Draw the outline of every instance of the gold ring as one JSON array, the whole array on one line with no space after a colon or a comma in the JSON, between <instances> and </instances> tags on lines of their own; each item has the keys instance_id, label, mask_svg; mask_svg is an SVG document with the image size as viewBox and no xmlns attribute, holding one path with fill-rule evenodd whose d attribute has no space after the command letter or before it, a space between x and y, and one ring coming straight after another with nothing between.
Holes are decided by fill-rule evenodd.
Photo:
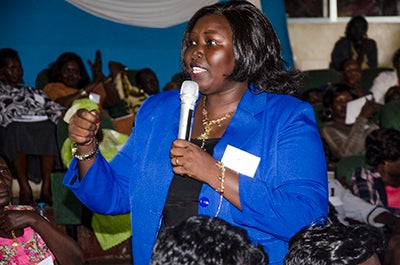
<instances>
[{"instance_id":1,"label":"gold ring","mask_svg":"<svg viewBox=\"0 0 400 265\"><path fill-rule=\"evenodd\" d=\"M175 161L176 166L180 166L178 158L176 156Z\"/></svg>"}]
</instances>

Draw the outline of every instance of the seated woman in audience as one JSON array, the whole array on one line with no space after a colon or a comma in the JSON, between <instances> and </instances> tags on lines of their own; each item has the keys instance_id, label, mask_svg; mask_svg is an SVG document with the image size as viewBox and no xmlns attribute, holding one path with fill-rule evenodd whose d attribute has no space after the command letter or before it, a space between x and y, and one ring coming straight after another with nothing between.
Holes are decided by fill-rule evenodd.
<instances>
[{"instance_id":1,"label":"seated woman in audience","mask_svg":"<svg viewBox=\"0 0 400 265\"><path fill-rule=\"evenodd\" d=\"M377 103L384 104L384 96L388 89L393 86L400 86L400 47L394 54L392 60L392 62L394 70L392 71L386 71L382 72L374 79L373 84L371 88L371 92L372 92Z\"/></svg>"},{"instance_id":2,"label":"seated woman in audience","mask_svg":"<svg viewBox=\"0 0 400 265\"><path fill-rule=\"evenodd\" d=\"M94 94L99 97L99 100L95 99L96 103L99 103L103 110L110 108L119 104L120 100L118 93L111 79L106 79L102 71L101 51L97 51L95 59L93 63L89 62L92 72L93 79L91 81L80 56L71 52L67 52L60 55L55 63L50 67L50 81L43 89L46 94L53 100L67 108L71 106L72 102L76 99L87 97L91 94Z\"/></svg>"},{"instance_id":3,"label":"seated woman in audience","mask_svg":"<svg viewBox=\"0 0 400 265\"><path fill-rule=\"evenodd\" d=\"M324 110L324 116L327 121L320 128L320 134L326 145L332 155L333 162L337 162L341 157L350 155L361 154L365 152L365 137L372 131L380 127L370 119L376 112L376 105L373 100L367 100L356 120L353 124L346 124L346 119L347 103L354 99L350 92L351 88L343 84L334 84L326 91L323 98Z\"/></svg>"},{"instance_id":4,"label":"seated woman in audience","mask_svg":"<svg viewBox=\"0 0 400 265\"><path fill-rule=\"evenodd\" d=\"M347 85L351 88L350 92L354 98L359 98L371 93L366 89L362 88L361 80L362 78L362 72L360 67L357 62L353 59L350 59L345 61L342 67L341 72L341 82Z\"/></svg>"},{"instance_id":5,"label":"seated woman in audience","mask_svg":"<svg viewBox=\"0 0 400 265\"><path fill-rule=\"evenodd\" d=\"M0 154L0 264L36 264L43 261L43 264L54 264L51 262L56 261L58 265L84 264L84 256L82 251L75 241L61 232L47 220L36 212L31 206L13 205L10 204L11 194L12 176L6 160Z\"/></svg>"},{"instance_id":6,"label":"seated woman in audience","mask_svg":"<svg viewBox=\"0 0 400 265\"><path fill-rule=\"evenodd\" d=\"M330 68L340 71L345 61L349 59L353 59L357 62L361 69L369 68L373 68L377 67L378 63L377 46L375 40L368 38L367 34L368 28L368 22L364 17L360 16L355 16L347 23L345 31L345 36L340 38L335 44L331 56Z\"/></svg>"},{"instance_id":7,"label":"seated woman in audience","mask_svg":"<svg viewBox=\"0 0 400 265\"><path fill-rule=\"evenodd\" d=\"M23 70L19 56L15 50L6 48L0 50L0 130L2 142L0 148L10 161L12 161L19 185L19 199L21 204L30 204L33 200L32 190L28 180L28 155L36 155L40 157L42 184L40 198L43 202L51 203L52 199L51 190L50 175L54 167L57 151L55 124L65 108L49 99L43 92L24 85L22 82Z\"/></svg>"},{"instance_id":8,"label":"seated woman in audience","mask_svg":"<svg viewBox=\"0 0 400 265\"><path fill-rule=\"evenodd\" d=\"M289 250L285 258L284 265L324 265L341 264L364 265L381 265L379 255L383 252L384 246L384 240L378 229L373 227L362 225L345 226L341 224L330 224L314 227L305 228L301 230L290 239L289 244Z\"/></svg>"}]
</instances>

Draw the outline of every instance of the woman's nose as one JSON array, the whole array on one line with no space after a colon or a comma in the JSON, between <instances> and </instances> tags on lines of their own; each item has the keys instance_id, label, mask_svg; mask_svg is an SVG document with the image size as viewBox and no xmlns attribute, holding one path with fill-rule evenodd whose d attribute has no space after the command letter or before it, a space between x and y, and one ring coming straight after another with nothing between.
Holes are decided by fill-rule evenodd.
<instances>
[{"instance_id":1,"label":"woman's nose","mask_svg":"<svg viewBox=\"0 0 400 265\"><path fill-rule=\"evenodd\" d=\"M197 47L193 50L191 58L194 60L196 60L202 57L203 56L203 52L201 48Z\"/></svg>"}]
</instances>

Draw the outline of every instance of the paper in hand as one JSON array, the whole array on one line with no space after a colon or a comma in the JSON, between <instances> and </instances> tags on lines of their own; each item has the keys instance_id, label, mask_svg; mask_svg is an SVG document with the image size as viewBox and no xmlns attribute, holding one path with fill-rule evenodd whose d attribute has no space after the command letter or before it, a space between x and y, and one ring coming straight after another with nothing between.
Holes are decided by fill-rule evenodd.
<instances>
[{"instance_id":1,"label":"paper in hand","mask_svg":"<svg viewBox=\"0 0 400 265\"><path fill-rule=\"evenodd\" d=\"M366 102L368 100L366 99L370 100L373 98L372 95L366 95L366 96L353 100L347 103L346 116L345 124L353 124L360 113L362 108Z\"/></svg>"}]
</instances>

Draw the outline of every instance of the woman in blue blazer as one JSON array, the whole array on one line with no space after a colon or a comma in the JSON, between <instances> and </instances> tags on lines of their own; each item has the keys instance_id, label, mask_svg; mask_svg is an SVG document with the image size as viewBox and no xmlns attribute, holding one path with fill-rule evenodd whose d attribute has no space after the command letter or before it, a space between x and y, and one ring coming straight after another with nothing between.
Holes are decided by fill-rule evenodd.
<instances>
[{"instance_id":1,"label":"woman in blue blazer","mask_svg":"<svg viewBox=\"0 0 400 265\"><path fill-rule=\"evenodd\" d=\"M133 257L135 264L148 264L151 258L152 249L160 229L175 225L194 215L216 216L245 229L253 242L262 245L269 256L270 264L282 264L287 250L287 241L301 228L309 224L315 219L327 216L327 175L324 154L311 105L294 98L301 77L298 71L285 71L280 55L280 44L268 19L249 2L230 1L201 8L189 21L182 40L182 68L185 74L198 84L200 97L196 104L192 133L190 141L177 139L180 115L179 91L168 91L148 98L139 110L133 131L127 143L109 164L97 149L95 136L99 127L98 112L80 110L70 119L69 136L76 144L74 149L75 155L63 182L93 211L105 214L118 214L131 212Z\"/></svg>"}]
</instances>

